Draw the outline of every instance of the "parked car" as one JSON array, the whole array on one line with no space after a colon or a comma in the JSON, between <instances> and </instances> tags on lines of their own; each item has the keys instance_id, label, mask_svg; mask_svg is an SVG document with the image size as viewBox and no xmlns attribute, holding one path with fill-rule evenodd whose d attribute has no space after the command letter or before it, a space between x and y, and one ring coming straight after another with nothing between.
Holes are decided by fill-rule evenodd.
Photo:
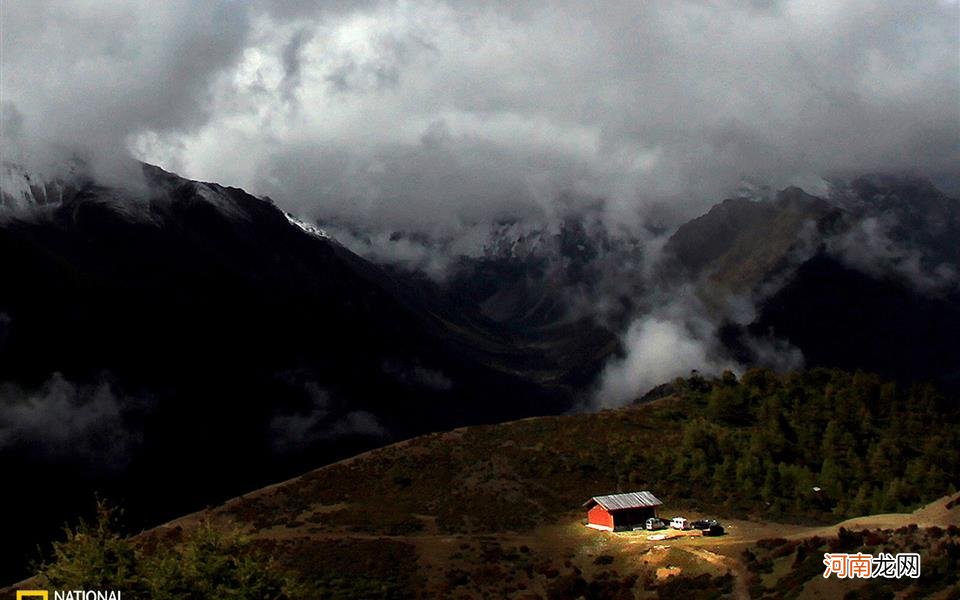
<instances>
[{"instance_id":1,"label":"parked car","mask_svg":"<svg viewBox=\"0 0 960 600\"><path fill-rule=\"evenodd\" d=\"M674 529L683 530L689 529L690 527L689 521L683 517L674 517L670 523L670 527Z\"/></svg>"},{"instance_id":2,"label":"parked car","mask_svg":"<svg viewBox=\"0 0 960 600\"><path fill-rule=\"evenodd\" d=\"M704 519L692 520L689 526L693 529L699 529L701 530L709 528L710 524L708 520Z\"/></svg>"},{"instance_id":3,"label":"parked car","mask_svg":"<svg viewBox=\"0 0 960 600\"><path fill-rule=\"evenodd\" d=\"M725 532L723 527L718 523L714 522L709 528L702 530L702 535L707 536L719 536L724 535Z\"/></svg>"},{"instance_id":4,"label":"parked car","mask_svg":"<svg viewBox=\"0 0 960 600\"><path fill-rule=\"evenodd\" d=\"M645 525L646 530L658 530L666 528L668 524L665 520L658 517L651 517L646 520Z\"/></svg>"},{"instance_id":5,"label":"parked car","mask_svg":"<svg viewBox=\"0 0 960 600\"><path fill-rule=\"evenodd\" d=\"M705 530L710 528L711 526L718 525L718 522L714 519L699 519L691 522L690 527L693 529Z\"/></svg>"}]
</instances>

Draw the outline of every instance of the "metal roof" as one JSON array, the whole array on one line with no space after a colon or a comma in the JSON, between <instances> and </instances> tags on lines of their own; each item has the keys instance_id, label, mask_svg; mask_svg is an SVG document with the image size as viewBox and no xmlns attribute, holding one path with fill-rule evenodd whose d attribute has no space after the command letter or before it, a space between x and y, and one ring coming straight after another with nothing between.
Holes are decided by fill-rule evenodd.
<instances>
[{"instance_id":1,"label":"metal roof","mask_svg":"<svg viewBox=\"0 0 960 600\"><path fill-rule=\"evenodd\" d=\"M648 491L639 491L610 495L596 496L584 503L585 507L593 503L597 504L609 511L636 508L659 506L663 504L658 498Z\"/></svg>"}]
</instances>

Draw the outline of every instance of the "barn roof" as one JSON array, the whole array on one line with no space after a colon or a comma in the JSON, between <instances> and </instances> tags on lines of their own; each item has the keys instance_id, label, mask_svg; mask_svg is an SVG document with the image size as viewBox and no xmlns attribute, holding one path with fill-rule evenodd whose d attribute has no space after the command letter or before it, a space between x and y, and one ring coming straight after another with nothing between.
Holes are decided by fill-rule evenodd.
<instances>
[{"instance_id":1,"label":"barn roof","mask_svg":"<svg viewBox=\"0 0 960 600\"><path fill-rule=\"evenodd\" d=\"M611 495L597 496L593 497L582 505L586 507L594 503L609 511L627 509L659 506L663 504L658 498L648 491L638 491Z\"/></svg>"}]
</instances>

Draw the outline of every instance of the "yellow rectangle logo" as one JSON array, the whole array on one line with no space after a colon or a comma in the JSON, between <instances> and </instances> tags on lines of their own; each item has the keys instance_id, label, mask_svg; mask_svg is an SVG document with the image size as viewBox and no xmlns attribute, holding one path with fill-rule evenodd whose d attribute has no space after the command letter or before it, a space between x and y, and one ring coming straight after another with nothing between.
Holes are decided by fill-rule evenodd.
<instances>
[{"instance_id":1,"label":"yellow rectangle logo","mask_svg":"<svg viewBox=\"0 0 960 600\"><path fill-rule=\"evenodd\" d=\"M18 590L16 593L16 600L49 600L49 595L47 590Z\"/></svg>"}]
</instances>

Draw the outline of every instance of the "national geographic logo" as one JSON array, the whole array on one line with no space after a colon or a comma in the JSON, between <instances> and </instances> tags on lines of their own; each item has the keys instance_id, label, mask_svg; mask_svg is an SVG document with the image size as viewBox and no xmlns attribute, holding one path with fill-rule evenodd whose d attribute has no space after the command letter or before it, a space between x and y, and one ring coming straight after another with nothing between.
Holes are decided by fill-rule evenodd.
<instances>
[{"instance_id":1,"label":"national geographic logo","mask_svg":"<svg viewBox=\"0 0 960 600\"><path fill-rule=\"evenodd\" d=\"M121 592L113 590L109 591L77 590L53 590L53 600L122 600ZM49 590L18 590L16 593L16 600L50 600Z\"/></svg>"}]
</instances>

